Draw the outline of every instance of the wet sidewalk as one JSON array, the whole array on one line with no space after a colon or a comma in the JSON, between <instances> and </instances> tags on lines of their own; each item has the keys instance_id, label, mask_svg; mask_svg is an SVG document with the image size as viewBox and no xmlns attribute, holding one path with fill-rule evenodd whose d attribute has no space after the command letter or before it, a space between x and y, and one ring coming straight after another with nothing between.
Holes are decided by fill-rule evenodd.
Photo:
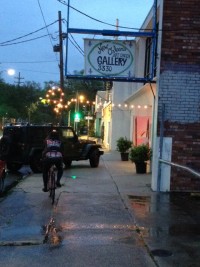
<instances>
[{"instance_id":1,"label":"wet sidewalk","mask_svg":"<svg viewBox=\"0 0 200 267\"><path fill-rule=\"evenodd\" d=\"M125 162L121 161L119 152L106 152L102 157L102 162L105 166L121 198L121 200L129 213L145 247L151 256L156 266L165 267L195 267L199 266L200 256L199 250L200 246L200 195L189 193L159 193L151 191L151 174L136 174L134 164L129 161ZM15 179L9 179L7 176L6 184L12 184ZM68 191L69 189L69 181L66 177Z\"/></svg>"},{"instance_id":2,"label":"wet sidewalk","mask_svg":"<svg viewBox=\"0 0 200 267\"><path fill-rule=\"evenodd\" d=\"M105 153L104 157L104 161L120 193L132 215L134 221L137 226L138 232L142 238L147 248L154 259L157 266L166 267L164 266L175 267L195 267L200 266L200 255L199 251L200 247L200 194L187 192L185 193L159 193L151 191L151 174L136 174L134 164L130 162L121 162L119 155L115 152L110 153Z\"/></svg>"}]
</instances>

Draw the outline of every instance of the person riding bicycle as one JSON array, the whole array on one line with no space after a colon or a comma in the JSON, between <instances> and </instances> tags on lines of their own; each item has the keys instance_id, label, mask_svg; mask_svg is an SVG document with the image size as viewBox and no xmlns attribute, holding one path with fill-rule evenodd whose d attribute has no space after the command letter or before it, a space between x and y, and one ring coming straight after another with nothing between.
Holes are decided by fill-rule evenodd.
<instances>
[{"instance_id":1,"label":"person riding bicycle","mask_svg":"<svg viewBox=\"0 0 200 267\"><path fill-rule=\"evenodd\" d=\"M58 132L55 130L53 130L47 137L45 140L45 147L42 154L43 164L43 180L44 186L43 191L46 192L48 191L47 185L48 181L48 172L52 165L55 165L57 169L57 178L56 185L57 187L61 187L60 181L62 177L63 173L63 147L61 142L59 136Z\"/></svg>"}]
</instances>

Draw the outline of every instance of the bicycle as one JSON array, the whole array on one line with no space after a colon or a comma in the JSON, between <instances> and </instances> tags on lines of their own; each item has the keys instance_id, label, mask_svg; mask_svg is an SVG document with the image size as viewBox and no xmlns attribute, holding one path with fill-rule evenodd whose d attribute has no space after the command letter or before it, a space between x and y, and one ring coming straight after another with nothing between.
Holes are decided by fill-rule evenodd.
<instances>
[{"instance_id":1,"label":"bicycle","mask_svg":"<svg viewBox=\"0 0 200 267\"><path fill-rule=\"evenodd\" d=\"M56 166L53 164L50 168L48 172L48 184L49 196L51 199L52 206L54 204L55 200L55 195L56 183L55 179L56 175Z\"/></svg>"},{"instance_id":2,"label":"bicycle","mask_svg":"<svg viewBox=\"0 0 200 267\"><path fill-rule=\"evenodd\" d=\"M6 162L2 160L0 160L0 195L3 191L4 187L4 183L6 175Z\"/></svg>"}]
</instances>

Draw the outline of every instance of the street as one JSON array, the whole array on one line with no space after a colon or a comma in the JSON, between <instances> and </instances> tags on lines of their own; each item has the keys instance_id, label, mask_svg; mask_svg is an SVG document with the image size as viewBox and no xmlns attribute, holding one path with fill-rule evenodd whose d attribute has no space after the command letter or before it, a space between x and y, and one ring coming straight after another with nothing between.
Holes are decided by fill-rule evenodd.
<instances>
[{"instance_id":1,"label":"street","mask_svg":"<svg viewBox=\"0 0 200 267\"><path fill-rule=\"evenodd\" d=\"M199 267L199 235L200 231L199 222L199 199L197 194L169 194L152 192L150 188L151 174L136 175L133 163L122 161L118 152L105 152L100 161L99 168L91 168L88 161L73 162L71 169L65 170L61 181L62 187L56 190L56 203L53 207L47 193L42 192L42 174L31 174L21 180L6 194L0 200L0 265L5 267L46 266L62 266L77 267L91 266L128 267L132 266L141 267L190 267Z\"/></svg>"}]
</instances>

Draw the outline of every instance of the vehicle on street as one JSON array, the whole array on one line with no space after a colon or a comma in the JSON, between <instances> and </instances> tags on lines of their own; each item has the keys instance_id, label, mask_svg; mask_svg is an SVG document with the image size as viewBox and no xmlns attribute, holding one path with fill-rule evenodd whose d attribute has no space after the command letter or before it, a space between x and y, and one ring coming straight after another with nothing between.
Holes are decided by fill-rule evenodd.
<instances>
[{"instance_id":1,"label":"vehicle on street","mask_svg":"<svg viewBox=\"0 0 200 267\"><path fill-rule=\"evenodd\" d=\"M73 161L85 160L89 160L90 164L92 168L98 167L99 163L100 156L104 153L101 149L101 145L92 140L80 140L72 127L64 126L42 125L28 125L8 125L4 126L3 131L3 135L0 141L0 157L5 158L8 170L13 171L17 171L24 165L29 165L33 172L38 173L42 171L42 164L41 160L42 156L42 152L44 147L44 141L47 136L49 132L55 129L59 132L60 138L63 144L64 148L64 152L63 159L65 166L69 168Z\"/></svg>"}]
</instances>

